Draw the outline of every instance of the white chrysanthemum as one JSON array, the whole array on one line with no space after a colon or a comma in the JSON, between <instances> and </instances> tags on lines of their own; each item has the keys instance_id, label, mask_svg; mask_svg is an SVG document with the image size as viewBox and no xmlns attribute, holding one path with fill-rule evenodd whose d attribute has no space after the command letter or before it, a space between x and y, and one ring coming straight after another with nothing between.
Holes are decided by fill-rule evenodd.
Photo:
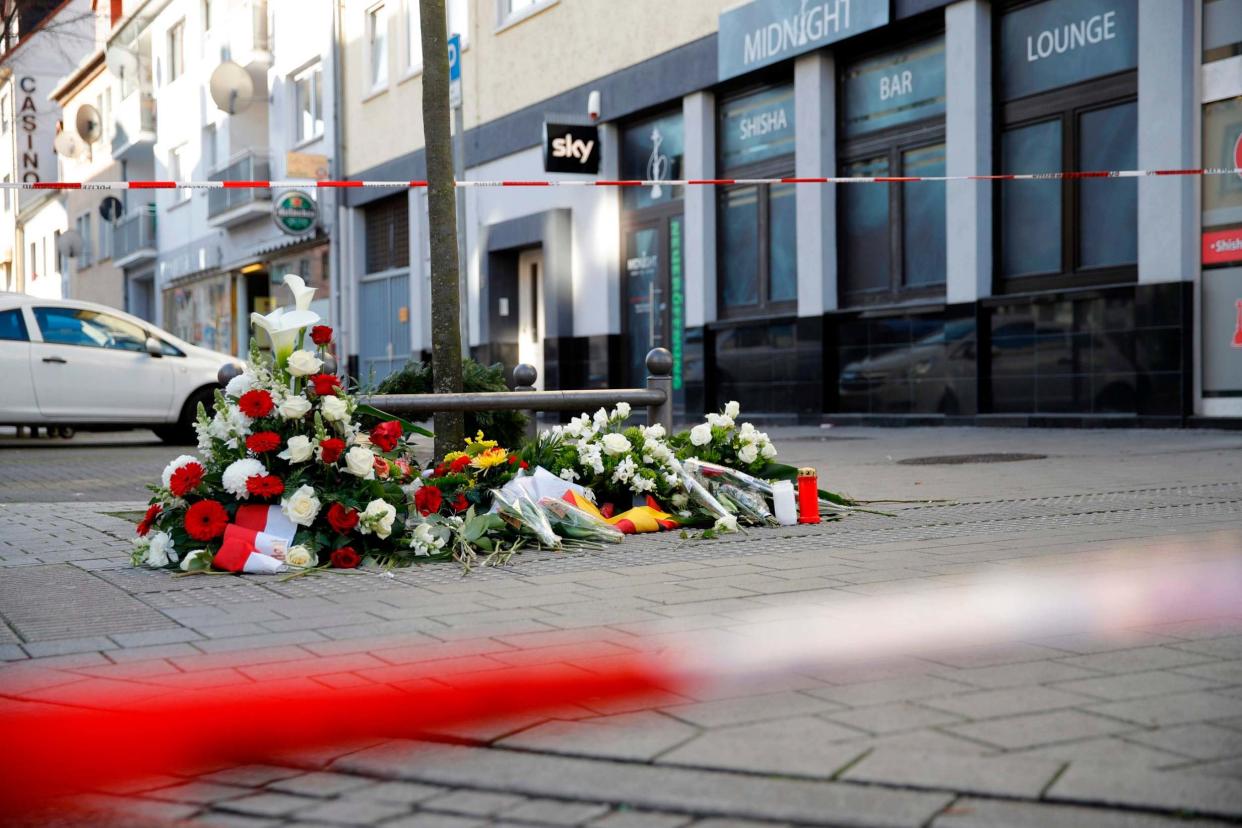
<instances>
[{"instance_id":1,"label":"white chrysanthemum","mask_svg":"<svg viewBox=\"0 0 1242 828\"><path fill-rule=\"evenodd\" d=\"M711 425L707 423L703 423L698 425L691 429L690 436L691 443L696 446L704 446L710 443L712 439Z\"/></svg>"},{"instance_id":2,"label":"white chrysanthemum","mask_svg":"<svg viewBox=\"0 0 1242 828\"><path fill-rule=\"evenodd\" d=\"M230 379L227 384L224 392L226 396L237 398L250 390L255 386L257 379L255 375L248 370Z\"/></svg>"},{"instance_id":3,"label":"white chrysanthemum","mask_svg":"<svg viewBox=\"0 0 1242 828\"><path fill-rule=\"evenodd\" d=\"M167 489L170 485L172 475L180 468L191 463L200 463L197 457L190 455L181 455L169 463L162 472L162 484Z\"/></svg>"},{"instance_id":4,"label":"white chrysanthemum","mask_svg":"<svg viewBox=\"0 0 1242 828\"><path fill-rule=\"evenodd\" d=\"M152 535L149 541L146 554L146 562L149 566L157 568L167 566L170 562L175 563L179 560L175 551L173 539L168 533L160 531Z\"/></svg>"},{"instance_id":5,"label":"white chrysanthemum","mask_svg":"<svg viewBox=\"0 0 1242 828\"><path fill-rule=\"evenodd\" d=\"M578 479L579 475L575 470L569 467L566 467L559 472L559 477L565 481L572 482Z\"/></svg>"},{"instance_id":6,"label":"white chrysanthemum","mask_svg":"<svg viewBox=\"0 0 1242 828\"><path fill-rule=\"evenodd\" d=\"M250 477L267 475L267 469L259 460L252 458L246 458L232 462L224 471L222 477L222 485L225 490L239 499L248 499L249 495L246 484Z\"/></svg>"}]
</instances>

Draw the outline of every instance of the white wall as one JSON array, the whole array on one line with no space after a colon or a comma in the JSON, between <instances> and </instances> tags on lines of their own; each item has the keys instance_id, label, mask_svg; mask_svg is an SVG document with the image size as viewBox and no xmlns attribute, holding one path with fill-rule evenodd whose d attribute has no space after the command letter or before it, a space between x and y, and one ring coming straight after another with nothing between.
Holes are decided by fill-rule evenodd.
<instances>
[{"instance_id":1,"label":"white wall","mask_svg":"<svg viewBox=\"0 0 1242 828\"><path fill-rule=\"evenodd\" d=\"M22 259L28 259L30 244L34 243L37 249L35 267L39 275L37 279L31 280L29 263L24 265L26 274L25 292L37 296L51 298L63 298L65 294L65 280L59 269L59 263L55 248L55 236L57 232L63 233L69 228L63 198L45 196L46 200L27 209L23 230L23 243L27 254Z\"/></svg>"}]
</instances>

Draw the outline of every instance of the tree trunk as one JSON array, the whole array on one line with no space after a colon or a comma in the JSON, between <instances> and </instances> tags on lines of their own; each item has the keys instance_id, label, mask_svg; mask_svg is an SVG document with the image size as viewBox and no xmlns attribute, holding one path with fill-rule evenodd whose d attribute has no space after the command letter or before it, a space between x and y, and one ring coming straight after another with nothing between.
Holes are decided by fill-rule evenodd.
<instances>
[{"instance_id":1,"label":"tree trunk","mask_svg":"<svg viewBox=\"0 0 1242 828\"><path fill-rule=\"evenodd\" d=\"M458 393L462 391L462 365L455 191L451 142L445 0L420 0L420 14L423 64L422 77L422 96L425 152L427 170L430 243L432 321L432 368L435 393ZM435 453L437 458L462 447L464 415L460 412L445 412L434 415Z\"/></svg>"}]
</instances>

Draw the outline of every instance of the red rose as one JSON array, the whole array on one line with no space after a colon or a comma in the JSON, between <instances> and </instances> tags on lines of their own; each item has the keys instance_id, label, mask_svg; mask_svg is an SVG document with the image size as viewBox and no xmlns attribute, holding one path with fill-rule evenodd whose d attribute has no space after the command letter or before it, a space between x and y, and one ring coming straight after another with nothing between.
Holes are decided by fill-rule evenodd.
<instances>
[{"instance_id":1,"label":"red rose","mask_svg":"<svg viewBox=\"0 0 1242 828\"><path fill-rule=\"evenodd\" d=\"M374 459L373 468L377 476L383 480L389 477L391 468L389 462L381 456L376 455Z\"/></svg>"},{"instance_id":2,"label":"red rose","mask_svg":"<svg viewBox=\"0 0 1242 828\"><path fill-rule=\"evenodd\" d=\"M270 452L278 448L281 444L281 438L277 433L270 431L265 431L252 434L246 438L246 445L247 449L254 453L259 454Z\"/></svg>"},{"instance_id":3,"label":"red rose","mask_svg":"<svg viewBox=\"0 0 1242 828\"><path fill-rule=\"evenodd\" d=\"M415 493L415 505L421 515L426 516L439 511L443 502L443 498L441 490L434 486L424 485Z\"/></svg>"},{"instance_id":4,"label":"red rose","mask_svg":"<svg viewBox=\"0 0 1242 828\"><path fill-rule=\"evenodd\" d=\"M529 468L529 464L525 461L524 460L520 462L520 469L521 469L525 470Z\"/></svg>"},{"instance_id":5,"label":"red rose","mask_svg":"<svg viewBox=\"0 0 1242 828\"><path fill-rule=\"evenodd\" d=\"M463 494L458 494L452 505L453 505L454 511L459 513L466 511L469 507L469 503Z\"/></svg>"},{"instance_id":6,"label":"red rose","mask_svg":"<svg viewBox=\"0 0 1242 828\"><path fill-rule=\"evenodd\" d=\"M177 468L170 477L170 490L176 497L183 497L196 489L201 485L204 475L204 467L196 462L191 462Z\"/></svg>"},{"instance_id":7,"label":"red rose","mask_svg":"<svg viewBox=\"0 0 1242 828\"><path fill-rule=\"evenodd\" d=\"M249 493L262 498L269 498L278 496L284 492L284 482L277 475L254 475L247 479L246 484Z\"/></svg>"},{"instance_id":8,"label":"red rose","mask_svg":"<svg viewBox=\"0 0 1242 828\"><path fill-rule=\"evenodd\" d=\"M144 536L148 534L155 520L160 514L162 510L161 505L157 503L149 506L148 510L136 528L136 534L140 536Z\"/></svg>"},{"instance_id":9,"label":"red rose","mask_svg":"<svg viewBox=\"0 0 1242 828\"><path fill-rule=\"evenodd\" d=\"M339 459L345 448L345 444L342 438L328 438L321 441L319 445L322 463L330 464L334 463Z\"/></svg>"},{"instance_id":10,"label":"red rose","mask_svg":"<svg viewBox=\"0 0 1242 828\"><path fill-rule=\"evenodd\" d=\"M329 508L327 514L327 521L334 531L342 535L347 534L357 526L359 519L358 511L346 507L339 503L334 503Z\"/></svg>"},{"instance_id":11,"label":"red rose","mask_svg":"<svg viewBox=\"0 0 1242 828\"><path fill-rule=\"evenodd\" d=\"M468 467L471 462L472 458L468 456L462 456L451 462L450 469L454 474L458 474Z\"/></svg>"},{"instance_id":12,"label":"red rose","mask_svg":"<svg viewBox=\"0 0 1242 828\"><path fill-rule=\"evenodd\" d=\"M256 389L247 392L240 397L238 404L241 411L247 416L253 418L260 418L266 416L272 412L275 406L271 395L267 390Z\"/></svg>"},{"instance_id":13,"label":"red rose","mask_svg":"<svg viewBox=\"0 0 1242 828\"><path fill-rule=\"evenodd\" d=\"M186 532L193 538L200 541L209 541L223 534L228 523L229 518L227 512L222 504L214 500L202 500L192 505L187 509L184 520Z\"/></svg>"},{"instance_id":14,"label":"red rose","mask_svg":"<svg viewBox=\"0 0 1242 828\"><path fill-rule=\"evenodd\" d=\"M309 378L313 385L313 390L316 395L321 397L333 395L340 386L340 378L334 374L329 374L321 373L313 375Z\"/></svg>"},{"instance_id":15,"label":"red rose","mask_svg":"<svg viewBox=\"0 0 1242 828\"><path fill-rule=\"evenodd\" d=\"M388 421L378 425L371 430L370 435L371 442L385 452L392 451L397 447L399 439L402 433L402 425L396 421Z\"/></svg>"},{"instance_id":16,"label":"red rose","mask_svg":"<svg viewBox=\"0 0 1242 828\"><path fill-rule=\"evenodd\" d=\"M330 556L331 567L344 569L355 568L359 565L361 559L357 552L351 547L343 547L333 551Z\"/></svg>"},{"instance_id":17,"label":"red rose","mask_svg":"<svg viewBox=\"0 0 1242 828\"><path fill-rule=\"evenodd\" d=\"M318 345L325 345L331 342L333 335L333 331L331 327L323 325L313 326L310 333L313 344Z\"/></svg>"},{"instance_id":18,"label":"red rose","mask_svg":"<svg viewBox=\"0 0 1242 828\"><path fill-rule=\"evenodd\" d=\"M444 463L439 463L435 468L431 476L431 477L435 478L442 477L446 474L448 466Z\"/></svg>"}]
</instances>

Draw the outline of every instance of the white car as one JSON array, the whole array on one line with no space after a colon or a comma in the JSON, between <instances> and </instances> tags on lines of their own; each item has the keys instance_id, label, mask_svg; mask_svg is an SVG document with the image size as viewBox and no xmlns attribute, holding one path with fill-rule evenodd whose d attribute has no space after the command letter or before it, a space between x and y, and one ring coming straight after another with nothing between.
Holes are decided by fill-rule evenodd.
<instances>
[{"instance_id":1,"label":"white car","mask_svg":"<svg viewBox=\"0 0 1242 828\"><path fill-rule=\"evenodd\" d=\"M193 424L200 401L211 411L221 366L239 364L235 357L186 343L140 319L110 307L87 302L44 299L23 294L0 292L0 425L41 426L67 433L70 428L107 430L131 427L150 427L165 442L194 442Z\"/></svg>"}]
</instances>

